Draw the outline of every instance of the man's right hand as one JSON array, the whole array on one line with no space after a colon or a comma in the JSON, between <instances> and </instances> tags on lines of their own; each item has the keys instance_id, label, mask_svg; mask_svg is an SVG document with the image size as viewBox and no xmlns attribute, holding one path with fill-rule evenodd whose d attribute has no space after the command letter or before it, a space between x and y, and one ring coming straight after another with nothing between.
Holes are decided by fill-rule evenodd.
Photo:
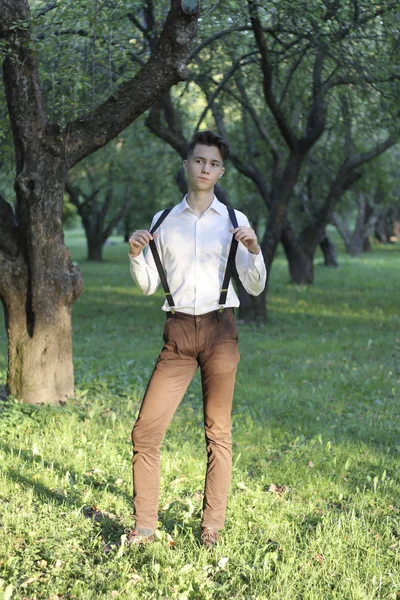
<instances>
[{"instance_id":1,"label":"man's right hand","mask_svg":"<svg viewBox=\"0 0 400 600\"><path fill-rule=\"evenodd\" d=\"M129 241L129 254L135 259L140 253L148 244L151 240L158 236L156 234L152 235L149 231L145 230L137 230L130 236Z\"/></svg>"}]
</instances>

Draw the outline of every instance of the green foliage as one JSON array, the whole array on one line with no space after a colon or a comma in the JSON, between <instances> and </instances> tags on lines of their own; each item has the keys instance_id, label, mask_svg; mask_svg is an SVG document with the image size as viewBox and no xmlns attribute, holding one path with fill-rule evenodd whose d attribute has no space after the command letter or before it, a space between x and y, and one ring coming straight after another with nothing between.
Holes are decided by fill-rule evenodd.
<instances>
[{"instance_id":1,"label":"green foliage","mask_svg":"<svg viewBox=\"0 0 400 600\"><path fill-rule=\"evenodd\" d=\"M320 268L317 284L312 288L288 286L284 257L278 257L271 277L270 324L266 327L239 326L241 356L233 412L234 467L227 519L220 546L212 554L199 547L199 526L206 455L203 433L200 380L196 376L172 422L162 448L162 474L158 540L153 546L133 550L120 545L126 527L132 526L130 432L153 364L162 343L162 294L144 298L130 280L125 244L105 248L106 263L87 265L82 234L66 232L73 259L79 262L85 277L85 291L73 310L76 384L76 398L63 406L31 407L9 398L0 408L0 517L3 533L0 554L0 594L9 599L76 598L80 600L141 599L211 600L222 599L395 600L400 586L399 506L397 500L400 493L399 454L400 330L397 283L393 275L399 261L399 247L380 248L356 261L340 254L340 270ZM5 383L5 336L1 338L0 380ZM111 544L111 553L103 553L104 545Z\"/></svg>"}]
</instances>

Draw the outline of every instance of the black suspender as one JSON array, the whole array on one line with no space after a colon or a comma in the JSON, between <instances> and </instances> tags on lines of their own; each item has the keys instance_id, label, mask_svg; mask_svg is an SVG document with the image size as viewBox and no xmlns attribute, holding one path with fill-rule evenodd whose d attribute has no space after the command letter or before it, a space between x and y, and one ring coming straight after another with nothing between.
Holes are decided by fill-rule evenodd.
<instances>
[{"instance_id":1,"label":"black suspender","mask_svg":"<svg viewBox=\"0 0 400 600\"><path fill-rule=\"evenodd\" d=\"M175 313L175 306L170 290L162 264L159 255L154 239L149 242L149 244L159 275L164 291L167 301L173 314ZM151 235L155 232L164 220L168 215L172 208L164 210L159 218L153 227L150 231Z\"/></svg>"},{"instance_id":2,"label":"black suspender","mask_svg":"<svg viewBox=\"0 0 400 600\"><path fill-rule=\"evenodd\" d=\"M231 277L232 275L237 250L238 242L233 235L232 240L225 272L220 296L219 301L220 308L220 312L224 311L224 306L226 302L227 294ZM238 226L236 215L234 209L227 207L232 224L235 230Z\"/></svg>"},{"instance_id":3,"label":"black suspender","mask_svg":"<svg viewBox=\"0 0 400 600\"><path fill-rule=\"evenodd\" d=\"M224 310L230 281L232 274L237 250L238 242L233 235L229 253L220 296L219 300L220 312ZM156 245L154 240L151 240L149 244L160 278L166 298L172 313L175 314L175 306L166 277L164 269L162 265ZM150 231L151 235L155 232L168 215L173 208L169 208L164 210L155 224ZM234 228L238 227L236 216L234 209L227 207L231 222Z\"/></svg>"}]
</instances>

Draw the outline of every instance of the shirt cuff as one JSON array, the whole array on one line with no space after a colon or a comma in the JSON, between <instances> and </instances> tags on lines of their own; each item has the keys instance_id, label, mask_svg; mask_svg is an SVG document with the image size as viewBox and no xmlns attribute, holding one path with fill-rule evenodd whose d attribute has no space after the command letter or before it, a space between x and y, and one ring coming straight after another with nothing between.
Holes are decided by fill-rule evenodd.
<instances>
[{"instance_id":1,"label":"shirt cuff","mask_svg":"<svg viewBox=\"0 0 400 600\"><path fill-rule=\"evenodd\" d=\"M249 268L254 267L259 271L260 271L260 269L264 263L263 257L261 249L260 250L257 255L250 252L248 252L248 266Z\"/></svg>"},{"instance_id":2,"label":"shirt cuff","mask_svg":"<svg viewBox=\"0 0 400 600\"><path fill-rule=\"evenodd\" d=\"M131 265L135 266L137 268L145 268L146 265L145 260L143 254L143 252L139 252L141 253L136 257L133 257L128 253Z\"/></svg>"}]
</instances>

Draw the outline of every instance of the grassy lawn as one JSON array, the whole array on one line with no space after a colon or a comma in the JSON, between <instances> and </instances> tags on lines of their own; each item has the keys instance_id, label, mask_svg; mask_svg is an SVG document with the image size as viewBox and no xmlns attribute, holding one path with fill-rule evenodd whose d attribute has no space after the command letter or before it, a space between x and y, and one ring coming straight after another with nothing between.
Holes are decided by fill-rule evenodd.
<instances>
[{"instance_id":1,"label":"grassy lawn","mask_svg":"<svg viewBox=\"0 0 400 600\"><path fill-rule=\"evenodd\" d=\"M162 450L162 480L158 540L154 545L137 549L124 547L124 529L132 526L130 433L148 378L162 343L161 292L145 299L135 287L128 273L127 248L120 242L106 248L104 264L88 264L81 234L67 233L67 241L84 274L85 291L73 309L76 397L63 407L30 407L9 399L0 411L0 527L0 599L163 599L317 600L400 599L400 356L399 277L400 245L377 249L357 260L340 253L340 269L332 270L316 264L316 284L308 288L288 285L287 267L282 256L274 262L269 297L270 323L259 328L239 324L241 360L238 373L233 416L234 467L226 524L221 543L212 554L199 546L199 528L206 455L203 432L200 381L196 375L167 433ZM2 324L0 348L0 384L6 383L6 340ZM104 544L116 544L110 553L103 552Z\"/></svg>"}]
</instances>

